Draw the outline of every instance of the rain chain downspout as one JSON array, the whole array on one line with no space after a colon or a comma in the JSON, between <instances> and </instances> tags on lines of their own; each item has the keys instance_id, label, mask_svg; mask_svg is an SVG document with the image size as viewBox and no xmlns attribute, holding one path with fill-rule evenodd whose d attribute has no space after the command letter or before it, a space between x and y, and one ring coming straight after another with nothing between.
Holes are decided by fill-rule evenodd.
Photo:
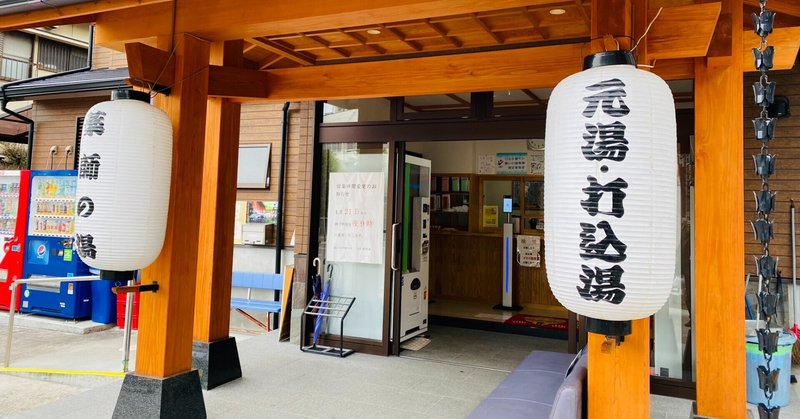
<instances>
[{"instance_id":1,"label":"rain chain downspout","mask_svg":"<svg viewBox=\"0 0 800 419\"><path fill-rule=\"evenodd\" d=\"M772 32L775 13L765 7L768 0L760 0L760 14L752 14L755 32L761 39L758 48L753 48L756 69L761 73L760 79L753 85L755 103L761 107L759 118L753 119L756 139L761 142L760 154L753 156L756 174L762 179L761 189L754 192L757 210L757 219L751 222L755 235L762 245L764 254L755 258L758 272L763 284L758 297L760 309L766 320L765 326L757 330L759 348L765 359L765 364L757 367L760 388L764 393L767 403L758 403L759 419L779 419L780 406L772 406L772 398L777 390L780 368L772 368L771 363L774 355L778 349L778 341L782 331L772 331L773 321L777 312L778 293L771 292L771 284L777 273L777 259L770 255L769 245L773 235L773 225L770 216L775 207L776 192L770 190L769 177L775 173L776 155L769 154L768 145L773 137L777 119L770 117L768 109L774 100L776 82L769 82L767 73L773 67L774 47L768 46L767 37Z\"/></svg>"},{"instance_id":2,"label":"rain chain downspout","mask_svg":"<svg viewBox=\"0 0 800 419\"><path fill-rule=\"evenodd\" d=\"M289 112L290 102L285 102L282 109L283 114L282 125L281 152L279 174L279 178L277 204L276 239L275 273L281 273L281 255L284 244L283 221L284 194L286 165L288 143L289 121Z\"/></svg>"}]
</instances>

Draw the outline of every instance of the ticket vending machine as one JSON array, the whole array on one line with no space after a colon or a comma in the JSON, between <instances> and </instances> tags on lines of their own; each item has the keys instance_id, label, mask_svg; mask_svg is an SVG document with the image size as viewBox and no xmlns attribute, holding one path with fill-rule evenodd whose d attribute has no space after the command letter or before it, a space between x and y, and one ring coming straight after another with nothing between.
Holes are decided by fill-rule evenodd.
<instances>
[{"instance_id":1,"label":"ticket vending machine","mask_svg":"<svg viewBox=\"0 0 800 419\"><path fill-rule=\"evenodd\" d=\"M406 156L403 222L403 240L400 314L400 342L405 341L415 336L426 333L428 329L429 275L430 217L430 161L412 156Z\"/></svg>"}]
</instances>

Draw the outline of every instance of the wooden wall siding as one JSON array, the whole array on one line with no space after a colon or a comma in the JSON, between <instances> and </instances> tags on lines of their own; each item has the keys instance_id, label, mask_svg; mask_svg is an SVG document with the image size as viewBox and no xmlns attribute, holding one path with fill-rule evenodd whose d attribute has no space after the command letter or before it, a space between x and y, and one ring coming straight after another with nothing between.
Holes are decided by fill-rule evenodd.
<instances>
[{"instance_id":1,"label":"wooden wall siding","mask_svg":"<svg viewBox=\"0 0 800 419\"><path fill-rule=\"evenodd\" d=\"M295 245L307 242L307 233L300 234L307 222L307 194L310 189L310 171L311 149L309 145L313 131L313 103L299 102L291 105L289 113L289 137L287 153L284 218L285 222L284 232L285 245L289 246L293 234L295 234ZM256 200L277 201L281 150L282 108L283 104L279 103L259 104L247 103L242 105L241 118L240 144L271 144L270 171L270 190L238 190L237 200Z\"/></svg>"},{"instance_id":2,"label":"wooden wall siding","mask_svg":"<svg viewBox=\"0 0 800 419\"><path fill-rule=\"evenodd\" d=\"M122 68L127 67L127 58L125 53L123 50L122 52L96 45L95 44L93 51L93 57L92 68L96 69L105 68Z\"/></svg>"},{"instance_id":3,"label":"wooden wall siding","mask_svg":"<svg viewBox=\"0 0 800 419\"><path fill-rule=\"evenodd\" d=\"M306 228L310 214L310 199L313 143L313 102L292 103L290 110L290 123L285 192L285 245L289 246L292 235L296 233L295 246L303 246L298 252L307 252L308 233ZM63 169L65 146L75 146L76 117L85 115L90 106L108 99L106 94L98 97L74 99L46 100L35 101L31 116L36 122L32 169L49 169L50 146L56 145L58 149L53 168ZM270 174L271 182L269 191L240 190L237 195L238 200L277 200L281 140L282 104L256 104L248 103L242 105L240 144L268 143L272 145ZM71 155L67 162L67 169L73 169L73 159Z\"/></svg>"},{"instance_id":4,"label":"wooden wall siding","mask_svg":"<svg viewBox=\"0 0 800 419\"><path fill-rule=\"evenodd\" d=\"M495 304L501 300L502 256L502 237L458 234L450 235L446 234L432 234L430 250L431 254L430 283L431 298L441 298L472 301ZM515 263L513 265L514 303L522 305L537 305L560 306L550 290L545 273L544 262L541 268L524 268Z\"/></svg>"},{"instance_id":5,"label":"wooden wall siding","mask_svg":"<svg viewBox=\"0 0 800 419\"><path fill-rule=\"evenodd\" d=\"M107 99L107 94L100 97L34 101L31 118L35 121L34 145L32 159L32 169L49 169L50 155L49 151L52 146L57 146L58 150L54 160L53 169L64 169L64 151L66 146L71 146L74 152L75 148L76 120L77 116L84 116L90 107ZM70 155L67 161L67 169L74 169L74 155Z\"/></svg>"},{"instance_id":6,"label":"wooden wall siding","mask_svg":"<svg viewBox=\"0 0 800 419\"><path fill-rule=\"evenodd\" d=\"M774 230L775 236L770 245L770 253L780 258L778 267L785 278L791 278L791 244L789 206L789 200L794 198L800 216L800 141L800 67L796 64L794 70L770 74L770 80L777 83L776 94L787 96L793 108L793 115L778 121L775 139L770 142L769 152L777 155L777 163L776 174L770 178L770 189L777 191L777 209L770 218L774 221ZM752 191L760 189L761 181L755 174L753 168L752 155L760 153L760 143L754 139L752 120L761 110L753 104L752 85L757 79L756 74L746 73L744 79L744 177L745 251L744 264L746 273L756 273L753 256L763 254L760 243L755 239L749 222L756 219L754 199Z\"/></svg>"}]
</instances>

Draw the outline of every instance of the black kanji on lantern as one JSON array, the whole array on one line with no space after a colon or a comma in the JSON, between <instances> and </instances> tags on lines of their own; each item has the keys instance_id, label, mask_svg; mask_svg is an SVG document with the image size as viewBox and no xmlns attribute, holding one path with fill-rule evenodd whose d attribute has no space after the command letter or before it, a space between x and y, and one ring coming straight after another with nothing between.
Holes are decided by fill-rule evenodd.
<instances>
[{"instance_id":1,"label":"black kanji on lantern","mask_svg":"<svg viewBox=\"0 0 800 419\"><path fill-rule=\"evenodd\" d=\"M87 136L91 136L95 134L99 136L103 135L105 130L104 125L104 118L107 114L103 111L94 111L87 114L86 119L84 123L84 128L83 135Z\"/></svg>"},{"instance_id":2,"label":"black kanji on lantern","mask_svg":"<svg viewBox=\"0 0 800 419\"><path fill-rule=\"evenodd\" d=\"M606 221L600 221L596 226L591 223L580 222L582 230L580 234L581 241L579 246L581 251L580 256L584 260L593 259L598 259L606 262L615 263L622 262L627 258L626 253L627 245L620 240L615 234L610 224ZM598 241L595 236L598 228L603 230L605 237ZM609 250L609 246L616 251L616 254L605 253Z\"/></svg>"},{"instance_id":3,"label":"black kanji on lantern","mask_svg":"<svg viewBox=\"0 0 800 419\"><path fill-rule=\"evenodd\" d=\"M77 243L77 252L81 258L88 258L95 259L97 251L96 247L93 243L93 236L89 234L84 235L78 234L76 235Z\"/></svg>"},{"instance_id":4,"label":"black kanji on lantern","mask_svg":"<svg viewBox=\"0 0 800 419\"><path fill-rule=\"evenodd\" d=\"M598 301L602 300L607 301L613 304L618 304L622 303L626 295L625 291L625 285L621 283L621 278L624 271L619 265L615 265L609 269L604 269L597 267L593 268L582 264L583 273L579 277L584 287L578 286L576 287L580 296L586 300L593 301Z\"/></svg>"},{"instance_id":5,"label":"black kanji on lantern","mask_svg":"<svg viewBox=\"0 0 800 419\"><path fill-rule=\"evenodd\" d=\"M620 219L624 214L623 200L627 194L622 190L628 187L628 184L624 179L618 178L604 185L600 184L594 176L586 176L589 182L589 186L581 190L590 197L581 201L581 207L585 210L592 216L599 214L611 215ZM599 211L600 199L607 193L611 195L611 211Z\"/></svg>"},{"instance_id":6,"label":"black kanji on lantern","mask_svg":"<svg viewBox=\"0 0 800 419\"><path fill-rule=\"evenodd\" d=\"M588 118L592 118L600 105L604 113L613 117L619 117L627 115L630 111L622 98L626 97L628 93L623 89L625 85L621 80L614 78L586 87L589 91L597 91L599 92L583 98L587 105L582 115Z\"/></svg>"},{"instance_id":7,"label":"black kanji on lantern","mask_svg":"<svg viewBox=\"0 0 800 419\"><path fill-rule=\"evenodd\" d=\"M99 174L100 160L101 158L99 154L95 153L89 155L85 155L81 156L79 166L79 178L86 179L97 179Z\"/></svg>"},{"instance_id":8,"label":"black kanji on lantern","mask_svg":"<svg viewBox=\"0 0 800 419\"><path fill-rule=\"evenodd\" d=\"M625 132L626 126L618 120L610 124L585 124L586 131L583 135L583 139L588 143L582 146L582 152L584 157L588 160L605 160L620 161L624 160L628 151L628 141L625 137Z\"/></svg>"},{"instance_id":9,"label":"black kanji on lantern","mask_svg":"<svg viewBox=\"0 0 800 419\"><path fill-rule=\"evenodd\" d=\"M77 206L78 215L85 218L90 216L94 210L94 204L91 198L87 197L88 196L84 196L79 199Z\"/></svg>"}]
</instances>

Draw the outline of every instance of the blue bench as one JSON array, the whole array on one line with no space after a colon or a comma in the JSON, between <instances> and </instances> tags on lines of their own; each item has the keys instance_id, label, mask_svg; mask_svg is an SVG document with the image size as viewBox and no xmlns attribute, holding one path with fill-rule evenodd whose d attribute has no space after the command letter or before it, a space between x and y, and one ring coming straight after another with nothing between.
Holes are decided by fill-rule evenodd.
<instances>
[{"instance_id":1,"label":"blue bench","mask_svg":"<svg viewBox=\"0 0 800 419\"><path fill-rule=\"evenodd\" d=\"M259 289L281 291L283 288L283 283L284 279L282 274L270 273L248 272L233 272L232 281L232 287L236 288ZM245 310L264 312L268 313L268 317L281 312L281 301L276 301L262 300L249 298L249 291L248 298L231 298L231 308L235 310L249 320L256 324L263 329L267 331L271 331L270 324L265 324L244 311Z\"/></svg>"},{"instance_id":2,"label":"blue bench","mask_svg":"<svg viewBox=\"0 0 800 419\"><path fill-rule=\"evenodd\" d=\"M492 419L496 418L513 419L580 419L585 417L586 404L584 397L587 378L587 355L583 354L573 365L576 356L572 354L538 351L532 351L491 394L484 399L468 417L468 419Z\"/></svg>"}]
</instances>

